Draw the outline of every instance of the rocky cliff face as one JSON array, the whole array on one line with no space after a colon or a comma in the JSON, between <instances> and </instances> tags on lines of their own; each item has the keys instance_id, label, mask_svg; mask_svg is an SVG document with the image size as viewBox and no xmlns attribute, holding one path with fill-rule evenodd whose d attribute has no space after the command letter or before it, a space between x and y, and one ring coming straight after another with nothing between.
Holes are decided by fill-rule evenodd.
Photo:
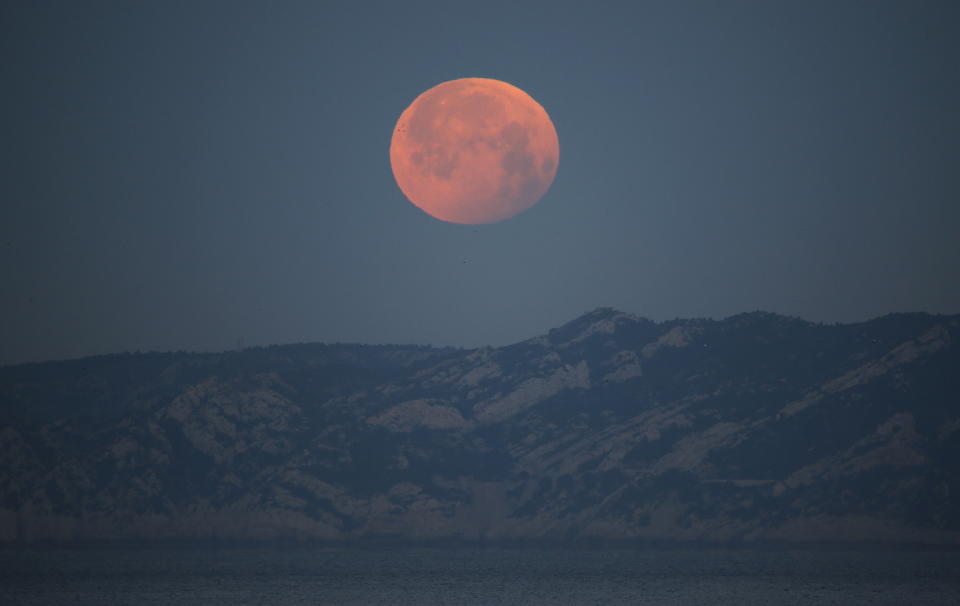
<instances>
[{"instance_id":1,"label":"rocky cliff face","mask_svg":"<svg viewBox=\"0 0 960 606\"><path fill-rule=\"evenodd\" d=\"M686 320L658 323L609 310L597 310L539 338L497 349L461 350L408 347L292 345L217 354L133 354L0 368L0 541L193 538L349 540L370 537L409 539L534 540L864 541L960 543L960 318L917 314L888 316L862 324L825 326L758 312L717 321Z\"/></svg>"}]
</instances>

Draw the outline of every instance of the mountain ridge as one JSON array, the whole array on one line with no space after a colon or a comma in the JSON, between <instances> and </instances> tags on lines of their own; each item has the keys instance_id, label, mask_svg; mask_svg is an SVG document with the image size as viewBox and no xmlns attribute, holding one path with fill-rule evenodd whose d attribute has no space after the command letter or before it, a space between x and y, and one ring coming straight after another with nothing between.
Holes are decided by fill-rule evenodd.
<instances>
[{"instance_id":1,"label":"mountain ridge","mask_svg":"<svg viewBox=\"0 0 960 606\"><path fill-rule=\"evenodd\" d=\"M0 542L153 539L441 540L794 542L823 541L960 544L960 377L960 316L891 314L861 323L827 325L758 311L723 318L655 321L599 307L537 337L502 347L464 349L393 345L293 344L218 353L151 353L0 367Z\"/></svg>"}]
</instances>

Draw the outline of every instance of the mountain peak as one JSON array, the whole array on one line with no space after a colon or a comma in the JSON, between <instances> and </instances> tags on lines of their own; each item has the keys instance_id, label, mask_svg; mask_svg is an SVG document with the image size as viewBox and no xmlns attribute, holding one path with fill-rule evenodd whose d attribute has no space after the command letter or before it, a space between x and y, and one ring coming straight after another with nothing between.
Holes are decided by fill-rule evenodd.
<instances>
[{"instance_id":1,"label":"mountain peak","mask_svg":"<svg viewBox=\"0 0 960 606\"><path fill-rule=\"evenodd\" d=\"M550 330L547 336L553 345L578 343L599 334L614 334L621 326L638 323L652 323L652 321L608 307L599 307L580 316L558 328Z\"/></svg>"},{"instance_id":2,"label":"mountain peak","mask_svg":"<svg viewBox=\"0 0 960 606\"><path fill-rule=\"evenodd\" d=\"M280 346L221 355L177 354L88 359L82 364L42 364L2 369L0 388L0 541L130 538L316 539L345 541L389 535L401 540L442 539L752 541L890 541L960 545L960 419L955 394L960 392L960 317L902 316L853 325L820 325L760 311L719 320L681 320L659 323L600 307L534 341L478 351L387 346Z\"/></svg>"}]
</instances>

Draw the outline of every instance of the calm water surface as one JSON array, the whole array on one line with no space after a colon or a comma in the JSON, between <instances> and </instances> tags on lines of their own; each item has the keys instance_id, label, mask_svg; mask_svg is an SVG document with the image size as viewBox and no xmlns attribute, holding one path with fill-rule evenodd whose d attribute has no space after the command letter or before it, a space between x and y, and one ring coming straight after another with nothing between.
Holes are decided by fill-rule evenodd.
<instances>
[{"instance_id":1,"label":"calm water surface","mask_svg":"<svg viewBox=\"0 0 960 606\"><path fill-rule=\"evenodd\" d=\"M0 550L0 603L19 605L84 604L152 605L185 604L222 605L246 604L269 605L576 605L647 604L688 605L801 604L960 605L960 553L928 551L825 551L686 549L644 550L607 550L331 548L197 548L129 548Z\"/></svg>"}]
</instances>

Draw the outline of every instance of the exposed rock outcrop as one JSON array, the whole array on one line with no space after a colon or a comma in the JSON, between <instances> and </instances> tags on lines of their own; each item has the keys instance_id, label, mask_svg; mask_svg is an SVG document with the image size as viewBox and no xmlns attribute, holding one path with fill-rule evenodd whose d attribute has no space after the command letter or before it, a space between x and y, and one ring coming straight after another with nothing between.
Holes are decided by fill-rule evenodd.
<instances>
[{"instance_id":1,"label":"exposed rock outcrop","mask_svg":"<svg viewBox=\"0 0 960 606\"><path fill-rule=\"evenodd\" d=\"M137 354L0 368L0 542L142 538L357 540L365 538L488 540L867 541L960 544L960 318L902 313L859 324L824 326L769 314L742 314L722 321L696 320L658 323L602 308L531 340L500 348L465 350L390 346L294 345L219 354Z\"/></svg>"}]
</instances>

